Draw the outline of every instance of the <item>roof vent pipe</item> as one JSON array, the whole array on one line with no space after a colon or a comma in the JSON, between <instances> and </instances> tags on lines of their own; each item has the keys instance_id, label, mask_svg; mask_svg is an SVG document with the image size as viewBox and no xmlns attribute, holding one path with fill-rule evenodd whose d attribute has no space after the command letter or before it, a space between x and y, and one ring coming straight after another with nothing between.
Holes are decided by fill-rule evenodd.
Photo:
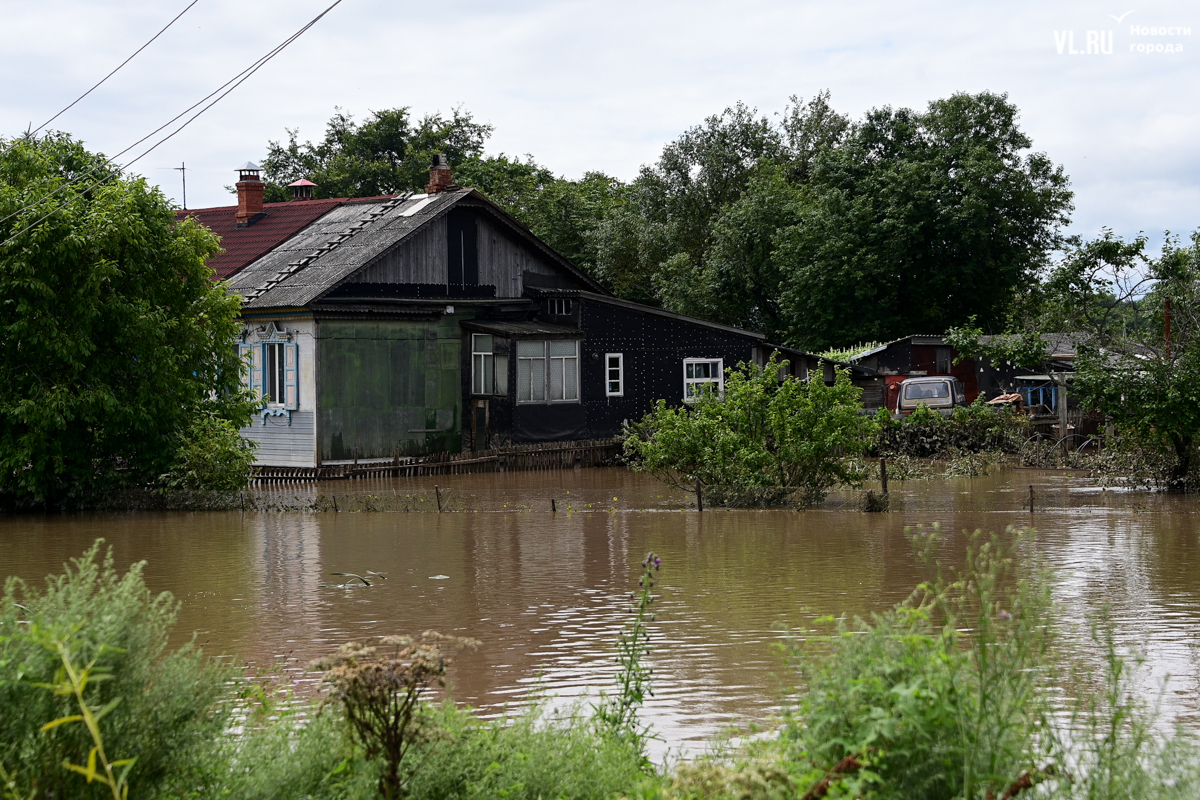
<instances>
[{"instance_id":1,"label":"roof vent pipe","mask_svg":"<svg viewBox=\"0 0 1200 800\"><path fill-rule=\"evenodd\" d=\"M445 154L437 154L434 158L430 170L430 182L425 186L427 194L436 194L449 189L457 188L452 181L450 164Z\"/></svg>"},{"instance_id":2,"label":"roof vent pipe","mask_svg":"<svg viewBox=\"0 0 1200 800\"><path fill-rule=\"evenodd\" d=\"M313 190L316 186L316 184L306 179L302 178L288 185L292 192L292 200L309 200L313 199Z\"/></svg>"},{"instance_id":3,"label":"roof vent pipe","mask_svg":"<svg viewBox=\"0 0 1200 800\"><path fill-rule=\"evenodd\" d=\"M264 212L264 203L263 199L264 185L261 179L261 168L256 164L249 161L237 168L239 179L236 185L238 197L238 209L236 217L238 227L245 227L256 221Z\"/></svg>"}]
</instances>

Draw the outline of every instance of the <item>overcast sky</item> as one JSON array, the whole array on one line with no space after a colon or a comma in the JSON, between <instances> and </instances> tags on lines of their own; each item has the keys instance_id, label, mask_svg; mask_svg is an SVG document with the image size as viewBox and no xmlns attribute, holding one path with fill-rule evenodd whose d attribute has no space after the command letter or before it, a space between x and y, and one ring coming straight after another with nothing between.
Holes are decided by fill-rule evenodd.
<instances>
[{"instance_id":1,"label":"overcast sky","mask_svg":"<svg viewBox=\"0 0 1200 800\"><path fill-rule=\"evenodd\" d=\"M417 115L461 106L496 128L488 151L527 154L568 178L596 169L627 180L683 130L741 100L770 116L783 110L792 94L805 98L829 88L835 107L856 117L878 105L918 107L957 91L1007 91L1036 147L1066 167L1076 193L1073 231L1090 237L1105 225L1128 237L1144 230L1157 242L1165 229L1185 233L1200 225L1200 105L1197 90L1200 4L1180 2L924 2L686 2L461 0L452 4L345 0L325 19L213 109L133 168L180 200L179 163L186 162L190 208L230 204L234 166L264 156L266 142L298 126L302 138L319 138L336 105L353 114L406 105ZM107 83L53 124L106 153L116 153L195 102L274 47L328 5L331 0L200 0L180 21ZM132 53L187 4L188 0L0 0L0 135L11 136L43 122Z\"/></svg>"}]
</instances>

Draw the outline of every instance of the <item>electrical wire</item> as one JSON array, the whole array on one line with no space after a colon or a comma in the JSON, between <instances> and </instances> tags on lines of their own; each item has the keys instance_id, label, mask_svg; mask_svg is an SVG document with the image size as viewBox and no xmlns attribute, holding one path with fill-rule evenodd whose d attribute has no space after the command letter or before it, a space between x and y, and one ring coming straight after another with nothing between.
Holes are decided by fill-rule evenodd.
<instances>
[{"instance_id":1,"label":"electrical wire","mask_svg":"<svg viewBox=\"0 0 1200 800\"><path fill-rule=\"evenodd\" d=\"M193 0L190 4L149 40L97 83L71 103L35 129L29 135L35 134L47 126L79 102L85 98L127 64L158 38L200 0Z\"/></svg>"},{"instance_id":2,"label":"electrical wire","mask_svg":"<svg viewBox=\"0 0 1200 800\"><path fill-rule=\"evenodd\" d=\"M219 95L176 129L124 165L117 168L117 172L101 178L81 191L86 192L119 175L130 166L176 135L239 86L314 25L344 0L336 0L331 5L272 50L208 95L150 133L135 142L110 158L106 158L87 172L70 180L48 196L52 197L86 178L103 166L111 166L113 161L171 125L189 112L200 106L215 95ZM68 203L63 203L0 243L0 248L5 246L46 219L65 208ZM32 203L0 219L0 223L38 204Z\"/></svg>"}]
</instances>

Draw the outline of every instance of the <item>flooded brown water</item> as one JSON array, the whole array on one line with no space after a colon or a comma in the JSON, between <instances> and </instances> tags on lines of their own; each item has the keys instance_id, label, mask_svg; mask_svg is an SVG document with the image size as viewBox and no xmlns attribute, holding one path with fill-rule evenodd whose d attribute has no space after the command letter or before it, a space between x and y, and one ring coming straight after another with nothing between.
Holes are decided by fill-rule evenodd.
<instances>
[{"instance_id":1,"label":"flooded brown water","mask_svg":"<svg viewBox=\"0 0 1200 800\"><path fill-rule=\"evenodd\" d=\"M818 614L864 615L893 605L927 575L904 534L907 525L939 523L948 534L939 557L961 565L965 548L964 529L1004 530L1008 525L1037 525L1037 548L1056 572L1055 592L1068 625L1080 625L1106 603L1111 606L1124 645L1143 649L1149 661L1144 690L1171 674L1165 710L1188 724L1200 724L1200 500L1098 490L1070 473L1009 471L987 478L894 482L892 514L859 514L854 495L834 496L823 508L806 511L693 511L690 498L621 469L474 475L272 488L277 495L352 491L405 496L433 505L433 483L444 490L447 513L150 513L0 518L0 574L39 580L102 536L111 544L120 566L144 558L151 588L172 591L183 603L177 639L196 633L205 650L257 666L294 670L352 638L435 629L479 638L484 646L459 658L453 674L455 699L491 709L518 703L536 686L561 698L592 696L610 684L616 633L624 623L638 561L650 550L664 558L651 658L655 693L645 713L669 746L693 748L730 722L767 717L778 705L782 667L774 648L788 627L802 628ZM384 572L388 579L370 587L338 588L332 572ZM1037 507L1032 517L1025 506L1029 484L1035 484ZM550 498L558 498L560 513L550 514ZM1091 657L1081 642L1079 658Z\"/></svg>"}]
</instances>

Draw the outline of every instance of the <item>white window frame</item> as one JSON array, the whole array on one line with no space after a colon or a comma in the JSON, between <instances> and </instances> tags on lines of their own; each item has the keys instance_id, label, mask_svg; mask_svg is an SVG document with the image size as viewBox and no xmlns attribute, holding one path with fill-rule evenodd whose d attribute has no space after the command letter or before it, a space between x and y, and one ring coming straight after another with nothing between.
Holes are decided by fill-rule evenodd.
<instances>
[{"instance_id":1,"label":"white window frame","mask_svg":"<svg viewBox=\"0 0 1200 800\"><path fill-rule=\"evenodd\" d=\"M576 404L581 402L580 367L580 340L520 340L516 343L518 368L517 372L516 403L521 404ZM557 368L562 378L563 398L555 399L551 396L551 375ZM529 398L522 398L521 374L521 362L530 361L528 372L529 378ZM534 362L542 363L542 375L541 398L534 398ZM558 344L566 342L574 346L574 355L551 355L551 342ZM566 399L567 377L567 369L573 369L575 396ZM522 349L529 351L531 345L540 345L540 355L522 355Z\"/></svg>"},{"instance_id":2,"label":"white window frame","mask_svg":"<svg viewBox=\"0 0 1200 800\"><path fill-rule=\"evenodd\" d=\"M570 298L550 298L548 301L548 313L553 316L569 316L572 312L572 303Z\"/></svg>"},{"instance_id":3,"label":"white window frame","mask_svg":"<svg viewBox=\"0 0 1200 800\"><path fill-rule=\"evenodd\" d=\"M275 409L283 409L286 404L286 390L285 361L287 357L287 349L284 342L267 342L262 345L263 358L262 373L262 395L268 399L265 407ZM274 364L272 364L272 355L274 355Z\"/></svg>"},{"instance_id":4,"label":"white window frame","mask_svg":"<svg viewBox=\"0 0 1200 800\"><path fill-rule=\"evenodd\" d=\"M724 381L724 373L723 358L688 358L683 361L684 392L683 397L685 402L694 402L699 396L692 387L698 384L716 384L718 397L723 395ZM716 378L702 378L688 377L688 367L697 364L716 364Z\"/></svg>"},{"instance_id":5,"label":"white window frame","mask_svg":"<svg viewBox=\"0 0 1200 800\"><path fill-rule=\"evenodd\" d=\"M471 382L471 395L490 395L494 393L495 385L494 352L494 337L490 334L472 333L471 338L471 355L472 359ZM486 338L489 342L486 350L481 349L481 342Z\"/></svg>"},{"instance_id":6,"label":"white window frame","mask_svg":"<svg viewBox=\"0 0 1200 800\"><path fill-rule=\"evenodd\" d=\"M624 393L623 353L606 353L604 356L604 377L605 393L607 397L623 397ZM616 359L616 364L615 368L617 375L616 379L617 387L616 391L612 391L612 386L613 380L611 371L614 369L610 359Z\"/></svg>"}]
</instances>

